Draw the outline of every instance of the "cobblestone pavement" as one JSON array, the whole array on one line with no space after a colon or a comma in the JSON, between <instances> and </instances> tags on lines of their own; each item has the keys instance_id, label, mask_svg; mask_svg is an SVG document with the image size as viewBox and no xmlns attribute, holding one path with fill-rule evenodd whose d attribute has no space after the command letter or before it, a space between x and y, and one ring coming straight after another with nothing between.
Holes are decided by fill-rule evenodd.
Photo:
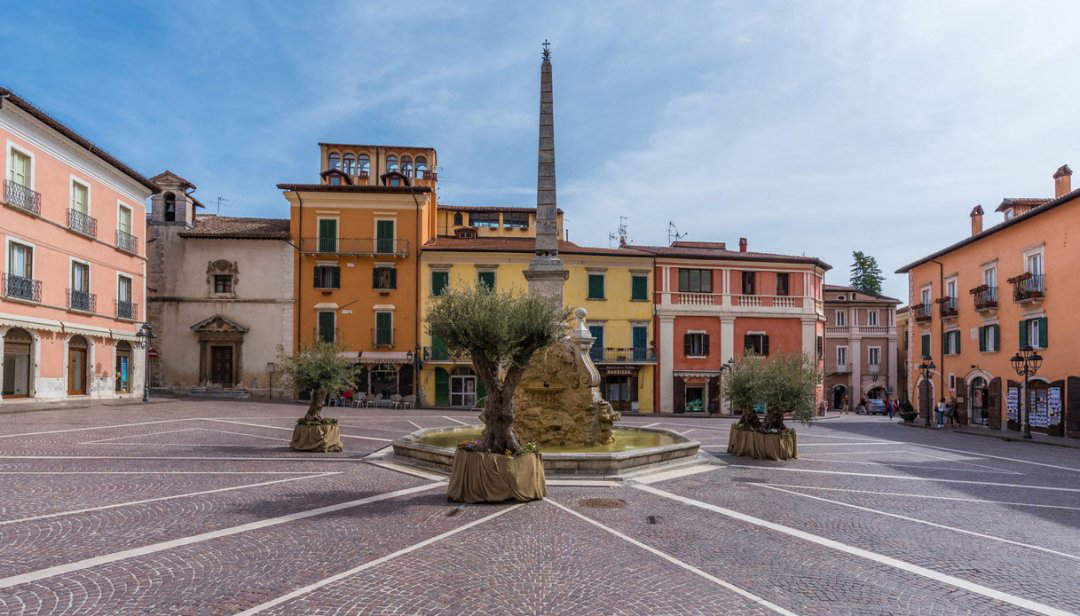
<instances>
[{"instance_id":1,"label":"cobblestone pavement","mask_svg":"<svg viewBox=\"0 0 1080 616\"><path fill-rule=\"evenodd\" d=\"M800 460L781 463L732 458L723 453L731 420L696 417L627 417L625 425L656 425L698 439L718 464L693 473L596 487L550 486L547 502L457 507L445 501L445 483L372 465L363 459L400 435L421 428L473 423L474 413L417 410L327 409L340 419L346 453L321 455L290 452L285 445L301 407L276 404L177 401L143 406L105 406L5 415L0 430L0 614L853 614L1080 614L1080 451L903 427L883 418L847 416L799 428Z\"/></svg>"}]
</instances>

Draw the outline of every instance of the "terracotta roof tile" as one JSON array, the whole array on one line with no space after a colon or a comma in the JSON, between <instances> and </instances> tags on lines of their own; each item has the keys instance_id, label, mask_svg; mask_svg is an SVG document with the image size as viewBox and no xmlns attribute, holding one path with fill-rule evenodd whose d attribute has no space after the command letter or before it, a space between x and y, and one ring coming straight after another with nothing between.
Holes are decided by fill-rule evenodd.
<instances>
[{"instance_id":1,"label":"terracotta roof tile","mask_svg":"<svg viewBox=\"0 0 1080 616\"><path fill-rule=\"evenodd\" d=\"M201 216L195 219L194 227L190 230L178 233L181 237L190 238L225 239L288 239L290 221L286 219L256 218L213 216Z\"/></svg>"},{"instance_id":2,"label":"terracotta roof tile","mask_svg":"<svg viewBox=\"0 0 1080 616\"><path fill-rule=\"evenodd\" d=\"M524 238L492 237L467 238L445 237L439 237L424 244L422 250L445 251L504 252L517 252L532 253L535 249L535 239L530 237ZM573 254L590 254L631 257L648 257L649 255L635 250L602 248L581 246L567 241L560 241L559 249L560 253Z\"/></svg>"},{"instance_id":3,"label":"terracotta roof tile","mask_svg":"<svg viewBox=\"0 0 1080 616\"><path fill-rule=\"evenodd\" d=\"M440 203L439 207L449 210L467 212L499 212L522 213L535 213L536 207L518 206L483 206L461 205L453 205ZM564 213L560 207L557 212Z\"/></svg>"},{"instance_id":4,"label":"terracotta roof tile","mask_svg":"<svg viewBox=\"0 0 1080 616\"><path fill-rule=\"evenodd\" d=\"M679 242L683 245L663 246L628 245L627 249L633 249L658 256L669 257L703 258L751 261L758 261L800 263L814 264L826 270L832 269L830 265L814 257L799 256L757 252L745 252L724 249L717 247L700 247L696 245L715 244L707 242ZM689 246L685 244L694 244L694 246ZM720 243L715 243L718 247Z\"/></svg>"}]
</instances>

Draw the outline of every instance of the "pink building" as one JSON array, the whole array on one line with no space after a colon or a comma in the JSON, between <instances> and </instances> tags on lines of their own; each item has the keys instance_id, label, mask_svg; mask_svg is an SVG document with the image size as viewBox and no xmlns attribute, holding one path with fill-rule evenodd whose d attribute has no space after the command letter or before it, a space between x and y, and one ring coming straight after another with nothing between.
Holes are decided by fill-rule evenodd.
<instances>
[{"instance_id":1,"label":"pink building","mask_svg":"<svg viewBox=\"0 0 1080 616\"><path fill-rule=\"evenodd\" d=\"M3 350L0 360L0 399L5 406L24 400L51 400L87 396L97 398L135 397L141 394L144 355L136 335L144 319L146 286L145 201L157 189L150 181L15 94L0 87L0 157L3 161L4 181L0 199L0 340Z\"/></svg>"}]
</instances>

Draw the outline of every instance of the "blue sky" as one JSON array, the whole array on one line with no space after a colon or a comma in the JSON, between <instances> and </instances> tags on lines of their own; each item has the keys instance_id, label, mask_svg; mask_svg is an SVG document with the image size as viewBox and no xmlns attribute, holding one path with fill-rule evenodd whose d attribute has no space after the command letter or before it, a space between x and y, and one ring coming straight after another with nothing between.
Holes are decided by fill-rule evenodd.
<instances>
[{"instance_id":1,"label":"blue sky","mask_svg":"<svg viewBox=\"0 0 1080 616\"><path fill-rule=\"evenodd\" d=\"M968 211L979 202L991 213L1003 197L1052 195L1051 173L1063 162L1079 166L1076 6L1068 3L921 2L543 3L363 3L265 2L20 3L8 5L0 25L1 84L16 91L148 176L168 168L197 183L202 201L228 198L221 214L286 217L288 211L275 183L317 180L317 141L434 146L440 155L440 201L452 204L534 205L540 41L553 41L559 198L574 242L603 246L623 215L637 243L665 244L669 219L692 239L735 242L744 235L753 250L818 256L835 265L827 281L845 283L852 249L875 255L888 275L886 292L907 299L907 280L890 272L969 233Z\"/></svg>"}]
</instances>

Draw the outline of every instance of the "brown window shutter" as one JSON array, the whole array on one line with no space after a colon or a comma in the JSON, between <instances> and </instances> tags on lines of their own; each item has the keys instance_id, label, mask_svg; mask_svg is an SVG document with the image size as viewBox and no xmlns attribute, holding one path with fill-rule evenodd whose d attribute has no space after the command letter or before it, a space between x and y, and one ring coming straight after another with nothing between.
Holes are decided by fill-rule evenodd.
<instances>
[{"instance_id":1,"label":"brown window shutter","mask_svg":"<svg viewBox=\"0 0 1080 616\"><path fill-rule=\"evenodd\" d=\"M691 350L691 334L686 333L688 334L684 334L684 356L688 356L692 355Z\"/></svg>"},{"instance_id":2,"label":"brown window shutter","mask_svg":"<svg viewBox=\"0 0 1080 616\"><path fill-rule=\"evenodd\" d=\"M707 357L710 353L710 337L707 333L702 335L703 343L703 355Z\"/></svg>"},{"instance_id":3,"label":"brown window shutter","mask_svg":"<svg viewBox=\"0 0 1080 616\"><path fill-rule=\"evenodd\" d=\"M762 356L769 356L769 339L768 335L762 335Z\"/></svg>"},{"instance_id":4,"label":"brown window shutter","mask_svg":"<svg viewBox=\"0 0 1080 616\"><path fill-rule=\"evenodd\" d=\"M680 377L674 377L674 413L683 413L685 410L685 400L684 379Z\"/></svg>"},{"instance_id":5,"label":"brown window shutter","mask_svg":"<svg viewBox=\"0 0 1080 616\"><path fill-rule=\"evenodd\" d=\"M989 384L987 405L988 409L988 425L990 429L1000 430L1002 421L1002 385L1001 378L993 378Z\"/></svg>"},{"instance_id":6,"label":"brown window shutter","mask_svg":"<svg viewBox=\"0 0 1080 616\"><path fill-rule=\"evenodd\" d=\"M1080 436L1080 377L1074 377L1070 376L1067 380L1066 405L1065 423L1070 436Z\"/></svg>"}]
</instances>

